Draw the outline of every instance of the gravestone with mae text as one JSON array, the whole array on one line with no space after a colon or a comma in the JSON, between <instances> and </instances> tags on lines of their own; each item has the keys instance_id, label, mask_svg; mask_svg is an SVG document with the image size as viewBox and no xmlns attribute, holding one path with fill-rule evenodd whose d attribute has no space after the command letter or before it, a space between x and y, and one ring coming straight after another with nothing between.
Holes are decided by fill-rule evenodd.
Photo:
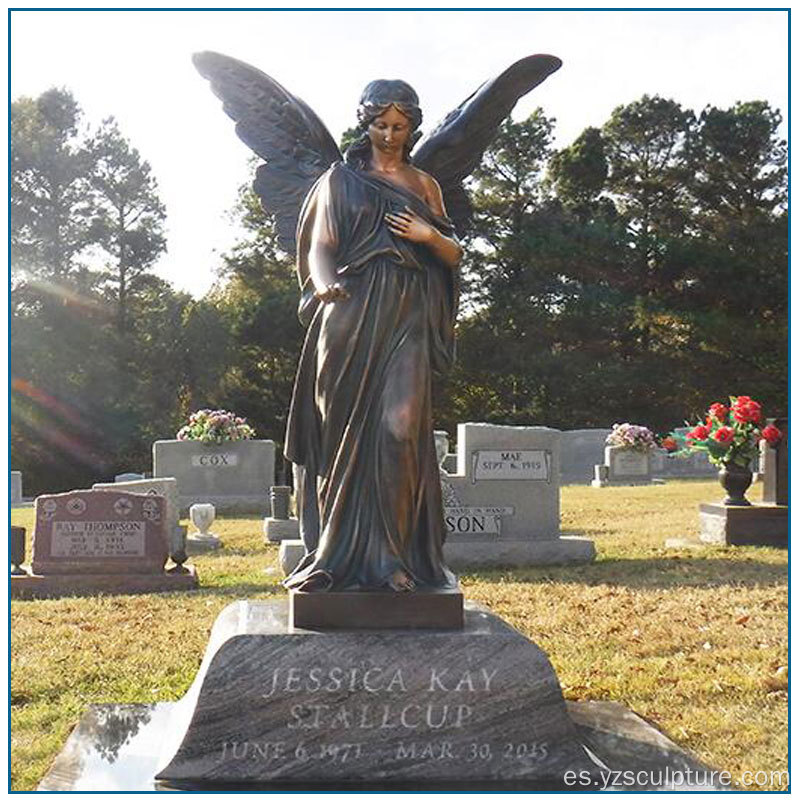
<instances>
[{"instance_id":1,"label":"gravestone with mae text","mask_svg":"<svg viewBox=\"0 0 800 800\"><path fill-rule=\"evenodd\" d=\"M455 474L440 471L446 533L444 548L445 561L454 571L496 565L520 566L524 565L586 563L595 557L595 547L590 539L578 536L562 536L560 532L560 430L536 426L505 426L482 423L466 423L458 425L457 466ZM279 558L282 569L286 575L296 567L305 551L301 540L281 541Z\"/></svg>"},{"instance_id":2,"label":"gravestone with mae text","mask_svg":"<svg viewBox=\"0 0 800 800\"><path fill-rule=\"evenodd\" d=\"M441 474L446 532L445 561L451 568L458 569L497 564L515 565L577 563L589 561L594 557L594 546L590 539L560 535L560 431L540 426L505 426L482 423L465 423L458 426L456 474Z\"/></svg>"}]
</instances>

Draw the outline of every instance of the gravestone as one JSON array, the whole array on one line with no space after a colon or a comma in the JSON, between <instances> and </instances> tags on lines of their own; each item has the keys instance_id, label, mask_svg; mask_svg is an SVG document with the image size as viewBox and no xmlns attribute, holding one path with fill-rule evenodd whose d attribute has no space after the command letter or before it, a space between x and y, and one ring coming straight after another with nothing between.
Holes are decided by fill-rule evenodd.
<instances>
[{"instance_id":1,"label":"gravestone","mask_svg":"<svg viewBox=\"0 0 800 800\"><path fill-rule=\"evenodd\" d=\"M167 535L179 526L179 503L177 481L173 478L159 478L155 479L134 479L125 482L105 483L94 483L92 489L96 491L116 492L123 491L137 494L162 496L165 500L165 518Z\"/></svg>"},{"instance_id":2,"label":"gravestone","mask_svg":"<svg viewBox=\"0 0 800 800\"><path fill-rule=\"evenodd\" d=\"M651 471L653 476L664 478L715 478L719 470L709 460L705 452L699 451L692 453L688 456L670 456L665 450L658 448L651 451ZM677 427L674 432L685 435L694 428L691 427Z\"/></svg>"},{"instance_id":3,"label":"gravestone","mask_svg":"<svg viewBox=\"0 0 800 800\"><path fill-rule=\"evenodd\" d=\"M596 488L600 488L608 486L631 486L652 484L651 459L650 452L643 452L632 448L617 446L606 446L604 453L604 464L595 466L595 475L591 485Z\"/></svg>"},{"instance_id":4,"label":"gravestone","mask_svg":"<svg viewBox=\"0 0 800 800\"><path fill-rule=\"evenodd\" d=\"M145 475L143 473L129 472L125 472L115 476L115 483L126 483L145 479Z\"/></svg>"},{"instance_id":5,"label":"gravestone","mask_svg":"<svg viewBox=\"0 0 800 800\"><path fill-rule=\"evenodd\" d=\"M23 505L22 476L22 471L12 471L10 473L9 491L10 497L10 503L12 507Z\"/></svg>"},{"instance_id":6,"label":"gravestone","mask_svg":"<svg viewBox=\"0 0 800 800\"><path fill-rule=\"evenodd\" d=\"M670 456L664 449L656 449L651 452L651 473L653 477L668 478L713 478L718 474L718 469L710 463L705 453L699 451L691 454L687 457Z\"/></svg>"},{"instance_id":7,"label":"gravestone","mask_svg":"<svg viewBox=\"0 0 800 800\"><path fill-rule=\"evenodd\" d=\"M581 429L562 431L561 436L561 485L572 484L590 484L594 476L594 466L603 459L606 438L611 433L611 429L601 428Z\"/></svg>"},{"instance_id":8,"label":"gravestone","mask_svg":"<svg viewBox=\"0 0 800 800\"><path fill-rule=\"evenodd\" d=\"M763 502L787 507L789 503L789 419L775 419L772 423L782 431L782 437L776 446L770 446L762 440L763 459L764 463L763 472Z\"/></svg>"},{"instance_id":9,"label":"gravestone","mask_svg":"<svg viewBox=\"0 0 800 800\"><path fill-rule=\"evenodd\" d=\"M196 680L178 703L93 705L88 708L38 787L40 791L307 791L581 791L612 788L624 773L639 775L633 790L725 789L718 774L619 703L598 701L565 702L546 653L486 609L468 601L464 631L354 631L319 634L289 627L286 600L240 601L225 608L216 620Z\"/></svg>"},{"instance_id":10,"label":"gravestone","mask_svg":"<svg viewBox=\"0 0 800 800\"><path fill-rule=\"evenodd\" d=\"M195 441L161 440L153 444L153 471L155 477L175 477L178 483L180 512L185 514L194 503L212 503L219 512L246 513L263 513L267 510L269 488L274 484L275 444L270 440L254 440L231 442L215 445L208 445Z\"/></svg>"},{"instance_id":11,"label":"gravestone","mask_svg":"<svg viewBox=\"0 0 800 800\"><path fill-rule=\"evenodd\" d=\"M788 450L789 428L788 420L782 419L774 423L783 431L783 437L776 447L767 447L764 453L763 502L741 507L727 506L722 503L700 503L700 540L705 543L727 546L759 546L788 547L789 535L789 510L788 503L789 481L789 455Z\"/></svg>"},{"instance_id":12,"label":"gravestone","mask_svg":"<svg viewBox=\"0 0 800 800\"><path fill-rule=\"evenodd\" d=\"M460 569L500 564L515 565L578 563L592 560L595 553L593 542L585 538L560 536L560 432L551 428L503 426L480 423L467 423L458 425L457 474L441 474L446 530L445 561L451 568Z\"/></svg>"},{"instance_id":13,"label":"gravestone","mask_svg":"<svg viewBox=\"0 0 800 800\"><path fill-rule=\"evenodd\" d=\"M387 784L412 779L420 781L524 779L560 783L567 769L599 770L580 745L578 733L567 712L558 681L547 657L536 645L483 608L469 608L462 631L339 631L316 635L290 626L283 602L239 602L225 608L215 623L206 654L195 683L174 713L174 740L164 744L165 761L156 778L170 782L203 781L307 783L317 781L379 781Z\"/></svg>"},{"instance_id":14,"label":"gravestone","mask_svg":"<svg viewBox=\"0 0 800 800\"><path fill-rule=\"evenodd\" d=\"M61 494L42 495L36 499L31 568L32 574L12 579L12 596L25 597L94 593L136 593L192 588L198 584L194 571L182 575L170 574L164 568L168 555L166 501L162 496L137 494L120 491L78 490Z\"/></svg>"}]
</instances>

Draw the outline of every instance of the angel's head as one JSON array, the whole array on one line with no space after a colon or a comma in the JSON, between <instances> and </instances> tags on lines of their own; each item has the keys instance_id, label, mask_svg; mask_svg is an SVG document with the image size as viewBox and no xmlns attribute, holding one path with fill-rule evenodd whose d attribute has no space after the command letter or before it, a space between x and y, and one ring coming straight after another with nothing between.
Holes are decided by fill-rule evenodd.
<instances>
[{"instance_id":1,"label":"angel's head","mask_svg":"<svg viewBox=\"0 0 800 800\"><path fill-rule=\"evenodd\" d=\"M422 120L418 97L412 86L401 80L376 80L369 83L362 93L357 114L361 135L348 150L345 157L348 164L361 169L369 168L372 148L385 149L402 148L403 160L409 160L411 150L421 134L418 130Z\"/></svg>"}]
</instances>

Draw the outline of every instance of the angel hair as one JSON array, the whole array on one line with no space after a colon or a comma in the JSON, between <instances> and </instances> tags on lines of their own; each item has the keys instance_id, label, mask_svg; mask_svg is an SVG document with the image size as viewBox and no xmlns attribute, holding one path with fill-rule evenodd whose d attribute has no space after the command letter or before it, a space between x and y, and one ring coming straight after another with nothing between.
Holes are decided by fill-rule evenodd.
<instances>
[{"instance_id":1,"label":"angel hair","mask_svg":"<svg viewBox=\"0 0 800 800\"><path fill-rule=\"evenodd\" d=\"M357 117L362 136L351 145L345 154L345 160L348 165L360 169L368 169L370 158L370 141L366 131L371 122L393 106L409 119L412 133L404 152L404 160L409 161L411 150L421 135L418 129L422 120L422 114L417 93L409 84L401 80L391 80L379 79L369 83L362 92Z\"/></svg>"},{"instance_id":2,"label":"angel hair","mask_svg":"<svg viewBox=\"0 0 800 800\"><path fill-rule=\"evenodd\" d=\"M411 121L412 130L416 130L420 126L422 119L422 114L417 93L409 84L401 80L389 80L379 79L369 83L362 93L357 114L360 127L365 128L371 121L385 112L392 104Z\"/></svg>"}]
</instances>

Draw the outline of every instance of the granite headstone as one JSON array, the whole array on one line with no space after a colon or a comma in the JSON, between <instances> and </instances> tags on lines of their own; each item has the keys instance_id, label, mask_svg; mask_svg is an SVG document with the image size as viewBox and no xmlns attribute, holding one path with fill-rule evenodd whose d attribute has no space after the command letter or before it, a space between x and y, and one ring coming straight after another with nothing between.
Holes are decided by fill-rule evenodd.
<instances>
[{"instance_id":1,"label":"granite headstone","mask_svg":"<svg viewBox=\"0 0 800 800\"><path fill-rule=\"evenodd\" d=\"M194 588L198 582L193 568L181 575L170 574L164 570L169 550L166 520L166 502L163 496L136 494L122 491L78 490L65 493L38 496L35 503L35 527L33 535L31 575L11 578L12 597L58 596L66 594L155 592Z\"/></svg>"},{"instance_id":2,"label":"granite headstone","mask_svg":"<svg viewBox=\"0 0 800 800\"><path fill-rule=\"evenodd\" d=\"M23 501L22 476L22 472L13 470L10 473L9 491L10 497L10 503L12 507L22 505Z\"/></svg>"},{"instance_id":3,"label":"granite headstone","mask_svg":"<svg viewBox=\"0 0 800 800\"><path fill-rule=\"evenodd\" d=\"M651 457L650 451L643 451L632 448L619 446L606 446L604 453L604 464L595 466L595 475L591 485L597 488L608 486L631 486L652 484Z\"/></svg>"},{"instance_id":4,"label":"granite headstone","mask_svg":"<svg viewBox=\"0 0 800 800\"><path fill-rule=\"evenodd\" d=\"M61 494L38 496L35 505L36 524L33 539L32 571L37 574L69 574L158 573L162 571L168 557L168 543L166 531L166 504L163 497L110 491L80 490Z\"/></svg>"},{"instance_id":5,"label":"granite headstone","mask_svg":"<svg viewBox=\"0 0 800 800\"><path fill-rule=\"evenodd\" d=\"M561 477L561 485L574 484L590 484L594 474L594 465L603 460L606 437L611 433L611 429L601 428L579 429L562 431L560 439L561 445L560 473Z\"/></svg>"},{"instance_id":6,"label":"granite headstone","mask_svg":"<svg viewBox=\"0 0 800 800\"><path fill-rule=\"evenodd\" d=\"M560 432L546 427L504 426L479 423L459 424L457 447L458 461L456 474L441 473L441 478L446 528L445 561L456 569L502 564L513 565L575 563L590 561L595 553L592 541L580 537L560 536Z\"/></svg>"},{"instance_id":7,"label":"granite headstone","mask_svg":"<svg viewBox=\"0 0 800 800\"><path fill-rule=\"evenodd\" d=\"M174 741L164 743L165 762L157 777L170 782L200 781L305 783L317 781L418 781L535 779L560 783L567 769L599 771L580 744L576 729L567 712L557 678L544 652L485 608L469 607L464 631L394 631L314 633L288 627L284 602L239 602L227 607L215 623L206 655L194 684L174 714Z\"/></svg>"},{"instance_id":8,"label":"granite headstone","mask_svg":"<svg viewBox=\"0 0 800 800\"><path fill-rule=\"evenodd\" d=\"M178 483L180 512L185 514L193 503L212 503L219 512L250 513L266 512L269 501L268 490L274 484L275 458L275 443L270 440L254 440L230 442L217 445L209 445L195 441L161 440L153 444L153 477L175 477Z\"/></svg>"}]
</instances>

